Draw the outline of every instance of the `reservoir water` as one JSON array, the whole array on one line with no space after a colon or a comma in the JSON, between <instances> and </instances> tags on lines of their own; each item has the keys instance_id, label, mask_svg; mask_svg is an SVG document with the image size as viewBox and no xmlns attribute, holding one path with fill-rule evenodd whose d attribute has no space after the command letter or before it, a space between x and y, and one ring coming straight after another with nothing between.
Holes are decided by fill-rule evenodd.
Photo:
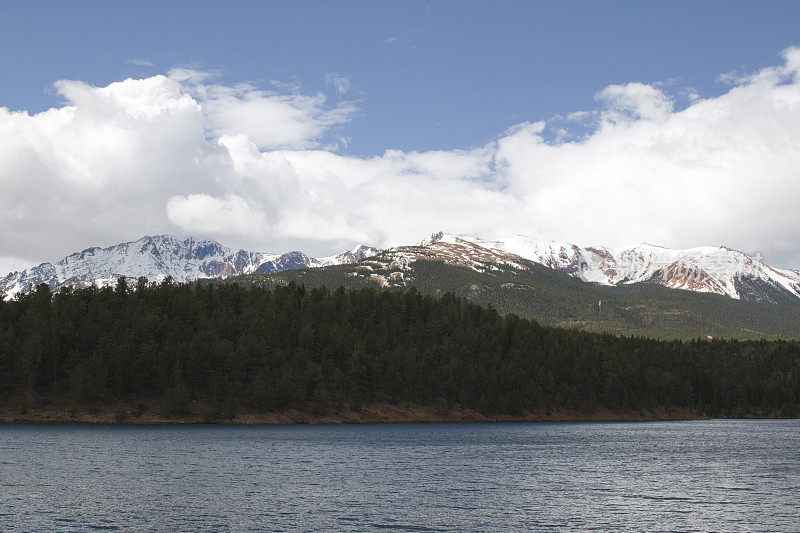
<instances>
[{"instance_id":1,"label":"reservoir water","mask_svg":"<svg viewBox=\"0 0 800 533\"><path fill-rule=\"evenodd\" d=\"M358 425L232 427L228 426L74 426L0 425L0 529L4 531L249 531L253 530L358 531L372 530L421 531L571 530L664 531L800 531L800 421L713 420L684 422Z\"/></svg>"}]
</instances>

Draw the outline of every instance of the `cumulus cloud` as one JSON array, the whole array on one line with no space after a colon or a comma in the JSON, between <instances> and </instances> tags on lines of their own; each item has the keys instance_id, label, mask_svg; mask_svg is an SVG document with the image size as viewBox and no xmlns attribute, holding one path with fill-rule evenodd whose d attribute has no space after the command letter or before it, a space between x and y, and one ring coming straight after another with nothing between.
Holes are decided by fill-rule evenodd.
<instances>
[{"instance_id":1,"label":"cumulus cloud","mask_svg":"<svg viewBox=\"0 0 800 533\"><path fill-rule=\"evenodd\" d=\"M99 88L73 81L60 81L54 85L67 104L35 115L0 108L0 185L4 193L0 196L0 256L12 255L33 260L53 259L72 250L115 241L120 237L165 230L164 208L167 199L194 187L213 188L219 175L225 171L214 160L225 151L206 144L203 135L203 119L198 102L183 93L179 84L162 75L141 80L127 80Z\"/></svg>"},{"instance_id":2,"label":"cumulus cloud","mask_svg":"<svg viewBox=\"0 0 800 533\"><path fill-rule=\"evenodd\" d=\"M325 95L281 94L260 90L250 85L245 84L232 87L216 85L195 86L194 91L202 101L207 131L212 137L221 137L225 135L245 134L261 149L278 149L283 148L298 149L318 147L321 137L332 128L349 122L357 107L349 102L343 102L333 107L327 106Z\"/></svg>"},{"instance_id":3,"label":"cumulus cloud","mask_svg":"<svg viewBox=\"0 0 800 533\"><path fill-rule=\"evenodd\" d=\"M672 103L669 97L656 87L638 82L633 82L622 85L611 85L597 93L596 98L608 106L605 112L606 120L616 120L624 117L631 119L654 119L664 117L672 111Z\"/></svg>"},{"instance_id":4,"label":"cumulus cloud","mask_svg":"<svg viewBox=\"0 0 800 533\"><path fill-rule=\"evenodd\" d=\"M266 229L264 213L243 198L233 194L227 194L222 197L214 197L207 194L193 194L185 196L177 195L169 199L166 206L167 215L170 221L188 232L210 233L235 235L258 236Z\"/></svg>"},{"instance_id":5,"label":"cumulus cloud","mask_svg":"<svg viewBox=\"0 0 800 533\"><path fill-rule=\"evenodd\" d=\"M574 112L556 126L546 121L521 123L482 146L450 151L406 152L390 149L375 157L345 156L326 149L357 110L353 103L328 104L322 96L212 83L213 75L190 69L174 69L166 76L132 79L97 87L69 80L55 83L65 105L37 114L0 109L0 265L54 259L91 245L109 244L155 232L184 232L212 236L232 245L275 251L301 249L316 254L333 253L358 242L385 245L413 242L438 229L493 238L518 233L544 238L617 246L646 241L676 248L718 243L761 254L778 266L800 266L800 209L800 48L785 50L782 64L733 80L729 91L716 97L693 96L684 107L677 106L675 97L656 85L634 82L610 86L597 92L598 109ZM570 135L564 124L580 126L582 133Z\"/></svg>"},{"instance_id":6,"label":"cumulus cloud","mask_svg":"<svg viewBox=\"0 0 800 533\"><path fill-rule=\"evenodd\" d=\"M319 148L325 146L322 141L332 130L349 122L357 110L355 103L345 100L333 106L328 105L324 94L306 95L300 93L300 84L271 81L276 90L263 90L251 84L245 83L229 86L211 83L218 73L190 67L176 67L169 70L168 77L181 85L183 92L196 100L200 105L203 114L205 134L209 141L213 141L227 135L245 134L262 150ZM334 85L341 96L349 89L350 81L343 76L327 74L326 83Z\"/></svg>"}]
</instances>

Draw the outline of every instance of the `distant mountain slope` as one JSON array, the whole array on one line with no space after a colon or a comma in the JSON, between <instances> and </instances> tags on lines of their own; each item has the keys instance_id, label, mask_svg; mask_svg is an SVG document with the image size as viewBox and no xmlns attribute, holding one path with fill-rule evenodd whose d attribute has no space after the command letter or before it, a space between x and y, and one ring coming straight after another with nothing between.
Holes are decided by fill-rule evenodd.
<instances>
[{"instance_id":1,"label":"distant mountain slope","mask_svg":"<svg viewBox=\"0 0 800 533\"><path fill-rule=\"evenodd\" d=\"M482 263L479 250L466 251L440 244L441 251L434 246L407 247L385 251L360 263L316 269L287 270L270 275L247 275L230 278L225 281L268 287L296 282L311 286L358 288L368 286L407 290L413 288L423 293L434 295L450 292L484 305L491 305L501 312L510 312L536 320L543 324L628 335L687 339L707 336L744 339L777 338L800 339L800 300L794 298L781 305L736 300L723 295L674 290L651 281L615 286L586 283L575 277L515 256L505 257L505 262ZM440 258L445 252L451 258L447 263Z\"/></svg>"},{"instance_id":2,"label":"distant mountain slope","mask_svg":"<svg viewBox=\"0 0 800 533\"><path fill-rule=\"evenodd\" d=\"M377 254L398 267L384 283L388 285L402 283L404 272L402 266L418 260L432 260L489 274L512 268L523 272L536 264L587 283L587 287L595 284L620 287L644 283L661 285L667 288L722 295L739 300L779 304L800 302L800 271L771 268L759 259L727 247L705 247L677 250L644 244L629 248L583 247L564 242L539 240L521 236L490 240L440 233L417 244L380 250L365 245L327 258L313 258L299 251L278 254L242 250L234 251L213 240L188 238L184 239L164 235L144 237L136 241L105 248L92 248L73 254L54 264L48 263L0 278L0 297L9 298L40 283L46 283L54 289L64 286L107 285L123 275L133 279L143 276L154 282L170 276L178 282L209 278L223 278L251 273L270 274L286 270L358 263Z\"/></svg>"},{"instance_id":3,"label":"distant mountain slope","mask_svg":"<svg viewBox=\"0 0 800 533\"><path fill-rule=\"evenodd\" d=\"M397 250L412 257L439 257L448 262L474 267L465 258L475 258L482 263L514 264L518 257L570 275L582 280L612 286L645 282L652 282L668 287L723 295L743 300L777 303L800 298L800 272L769 267L756 257L725 247L701 247L684 250L677 250L645 244L627 248L583 247L563 242L538 240L523 236L516 236L496 241L438 233L416 247L406 247Z\"/></svg>"},{"instance_id":4,"label":"distant mountain slope","mask_svg":"<svg viewBox=\"0 0 800 533\"><path fill-rule=\"evenodd\" d=\"M176 281L182 282L205 278L221 278L250 273L272 273L287 269L314 267L347 263L359 261L378 250L362 246L335 256L317 259L297 251L279 254L241 250L235 251L213 240L188 238L183 239L166 235L144 236L138 240L104 248L94 247L68 256L56 263L44 263L25 271L12 273L0 280L0 295L8 299L20 292L26 292L38 284L45 283L55 290L63 286L81 287L114 283L119 276L135 279L143 276L152 281L159 281L169 276Z\"/></svg>"}]
</instances>

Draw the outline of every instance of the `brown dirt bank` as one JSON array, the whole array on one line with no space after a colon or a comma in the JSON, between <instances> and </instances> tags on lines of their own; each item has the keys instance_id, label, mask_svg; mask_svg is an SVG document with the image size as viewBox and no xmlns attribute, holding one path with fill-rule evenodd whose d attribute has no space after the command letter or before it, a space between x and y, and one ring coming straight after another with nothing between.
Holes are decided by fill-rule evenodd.
<instances>
[{"instance_id":1,"label":"brown dirt bank","mask_svg":"<svg viewBox=\"0 0 800 533\"><path fill-rule=\"evenodd\" d=\"M0 407L0 423L107 424L218 424L241 425L396 423L478 422L564 422L587 421L644 421L709 419L705 414L683 409L658 409L651 411L620 411L600 410L590 413L574 411L529 411L519 415L488 415L469 409L377 403L356 410L350 409L320 414L305 410L290 409L278 412L262 413L243 412L230 419L212 418L201 412L180 417L167 417L154 410L141 413L109 407L86 410L67 409L55 407L41 407L33 409L21 409L10 406ZM775 418L775 414L755 412L742 415L747 418Z\"/></svg>"}]
</instances>

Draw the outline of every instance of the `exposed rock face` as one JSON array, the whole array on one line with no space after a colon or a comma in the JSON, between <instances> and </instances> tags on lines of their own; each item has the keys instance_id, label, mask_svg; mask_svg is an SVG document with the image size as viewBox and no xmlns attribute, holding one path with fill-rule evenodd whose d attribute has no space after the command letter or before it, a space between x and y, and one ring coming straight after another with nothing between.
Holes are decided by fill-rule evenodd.
<instances>
[{"instance_id":1,"label":"exposed rock face","mask_svg":"<svg viewBox=\"0 0 800 533\"><path fill-rule=\"evenodd\" d=\"M182 239L167 235L147 236L139 240L105 248L91 248L68 256L55 264L45 263L24 271L12 273L0 280L0 297L9 298L45 282L54 290L66 285L77 287L113 284L120 275L134 279L143 276L154 282L168 277L181 282L204 278L223 278L250 273L269 274L284 270L361 263L369 270L371 261L391 266L397 278L385 280L388 285L403 284L403 273L410 263L421 259L442 261L490 274L501 268L525 269L536 263L585 281L608 285L655 283L671 288L720 294L743 300L775 303L796 302L800 295L800 271L771 268L756 257L725 247L705 247L677 250L645 244L627 248L609 248L597 246L581 246L564 242L539 240L523 236L515 236L499 240L486 240L440 232L417 244L381 250L363 245L330 257L314 258L298 251L279 254L242 250L234 251L213 240L188 238Z\"/></svg>"},{"instance_id":2,"label":"exposed rock face","mask_svg":"<svg viewBox=\"0 0 800 533\"><path fill-rule=\"evenodd\" d=\"M190 281L203 278L225 278L237 275L253 273L270 273L287 269L312 267L356 262L377 251L373 248L362 246L329 258L315 259L297 251L289 252L281 255L255 251L240 250L234 251L214 240L189 238L183 239L167 235L155 235L105 248L94 247L68 256L54 264L44 263L24 271L11 273L0 280L0 296L10 298L21 292L25 292L42 283L47 283L54 291L63 286L82 287L93 285L101 286L115 283L120 276L136 279L143 276L152 281L160 281L168 277L180 282Z\"/></svg>"},{"instance_id":3,"label":"exposed rock face","mask_svg":"<svg viewBox=\"0 0 800 533\"><path fill-rule=\"evenodd\" d=\"M775 269L756 258L742 252L725 247L703 247L679 250L644 244L628 248L582 247L570 243L538 240L523 236L515 236L495 241L438 233L414 247L401 247L387 251L397 261L425 258L436 259L484 271L493 264L523 267L524 259L587 281L608 285L616 285L645 282L656 283L672 288L720 294L738 299L778 303L800 297L800 271Z\"/></svg>"}]
</instances>

